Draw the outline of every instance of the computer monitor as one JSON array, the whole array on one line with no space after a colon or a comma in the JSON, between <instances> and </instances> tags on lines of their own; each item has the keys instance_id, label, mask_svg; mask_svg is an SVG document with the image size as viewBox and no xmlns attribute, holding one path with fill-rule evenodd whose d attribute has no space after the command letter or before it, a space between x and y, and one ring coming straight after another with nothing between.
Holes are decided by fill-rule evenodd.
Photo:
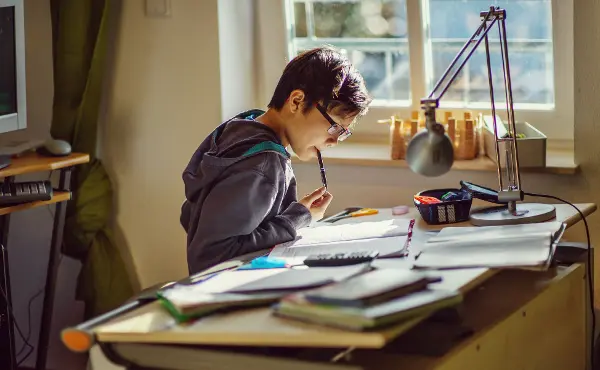
<instances>
[{"instance_id":1,"label":"computer monitor","mask_svg":"<svg viewBox=\"0 0 600 370\"><path fill-rule=\"evenodd\" d=\"M26 87L25 35L23 0L0 0L0 133L24 129L27 127Z\"/></svg>"}]
</instances>

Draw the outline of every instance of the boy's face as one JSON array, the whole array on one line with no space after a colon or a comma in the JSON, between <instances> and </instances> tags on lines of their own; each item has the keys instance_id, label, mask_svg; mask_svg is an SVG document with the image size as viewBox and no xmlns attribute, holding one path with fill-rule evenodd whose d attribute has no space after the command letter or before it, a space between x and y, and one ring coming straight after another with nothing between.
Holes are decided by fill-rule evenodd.
<instances>
[{"instance_id":1,"label":"boy's face","mask_svg":"<svg viewBox=\"0 0 600 370\"><path fill-rule=\"evenodd\" d=\"M335 114L335 110L326 112L323 108L320 111L315 103L305 114L304 109L305 105L303 101L304 95L301 91L296 95L296 91L291 94L289 99L284 108L288 110L289 115L286 124L286 133L291 147L300 160L306 161L317 156L317 149L321 150L325 148L335 146L338 142L339 132L347 130L352 123L353 117L343 118ZM333 123L338 125L338 130L332 130Z\"/></svg>"}]
</instances>

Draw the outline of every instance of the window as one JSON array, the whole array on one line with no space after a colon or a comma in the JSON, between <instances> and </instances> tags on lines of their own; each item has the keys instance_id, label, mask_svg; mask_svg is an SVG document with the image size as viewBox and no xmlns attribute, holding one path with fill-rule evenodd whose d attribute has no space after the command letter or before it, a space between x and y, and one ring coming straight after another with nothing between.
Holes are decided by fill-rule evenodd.
<instances>
[{"instance_id":1,"label":"window","mask_svg":"<svg viewBox=\"0 0 600 370\"><path fill-rule=\"evenodd\" d=\"M288 0L291 13L290 17L291 33L289 40L289 51L290 58L302 51L324 44L330 44L341 49L360 71L377 106L387 104L402 106L410 106L411 102L408 34L406 5L405 0L399 0L386 2L374 1L302 1Z\"/></svg>"},{"instance_id":2,"label":"window","mask_svg":"<svg viewBox=\"0 0 600 370\"><path fill-rule=\"evenodd\" d=\"M288 60L302 50L325 44L329 44L340 48L363 74L368 88L374 98L371 113L363 121L374 121L395 114L410 116L410 110L420 110L420 100L428 94L460 49L480 24L480 12L488 9L491 4L507 10L506 26L514 103L517 121L528 121L545 133L549 138L573 139L573 61L572 37L573 33L572 0L298 0L283 0L287 33L285 54ZM484 47L482 43L442 100L440 109L483 111L489 111L489 89ZM495 26L490 32L491 61L496 103L504 103L505 97L497 30ZM358 131L383 134L387 132L384 126L360 123Z\"/></svg>"},{"instance_id":3,"label":"window","mask_svg":"<svg viewBox=\"0 0 600 370\"><path fill-rule=\"evenodd\" d=\"M495 3L507 10L506 26L513 97L516 107L533 108L544 110L554 109L554 81L551 0L503 0ZM429 0L428 11L424 18L429 32L426 42L425 53L428 68L426 70L427 90L431 90L463 45L471 36L481 22L479 12L489 8L490 1L474 0L469 1L455 0ZM449 107L484 108L489 105L490 100L485 48L482 42L467 64L453 87L443 99ZM490 49L494 89L496 102L505 102L504 84L497 27L493 27L490 31ZM536 22L529 21L534 13Z\"/></svg>"}]
</instances>

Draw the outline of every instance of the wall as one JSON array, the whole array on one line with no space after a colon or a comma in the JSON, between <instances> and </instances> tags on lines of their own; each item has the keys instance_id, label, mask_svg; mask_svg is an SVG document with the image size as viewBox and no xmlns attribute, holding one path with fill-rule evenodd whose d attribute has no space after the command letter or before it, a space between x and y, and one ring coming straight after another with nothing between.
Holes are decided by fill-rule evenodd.
<instances>
[{"instance_id":1,"label":"wall","mask_svg":"<svg viewBox=\"0 0 600 370\"><path fill-rule=\"evenodd\" d=\"M254 54L254 36L251 31L253 26L253 1L225 0L218 0L218 27L219 51L217 56L220 62L221 96L221 117L230 117L248 108L247 103L254 100L256 78L254 72L256 68Z\"/></svg>"},{"instance_id":2,"label":"wall","mask_svg":"<svg viewBox=\"0 0 600 370\"><path fill-rule=\"evenodd\" d=\"M171 18L150 18L145 16L143 0L126 0L122 4L114 48L113 69L109 76L102 142L103 160L112 179L116 195L115 223L120 244L130 252L141 286L145 287L161 281L183 277L187 272L185 257L185 235L179 223L180 206L184 199L181 173L198 145L220 121L222 112L219 49L218 4L217 0L172 0Z\"/></svg>"}]
</instances>

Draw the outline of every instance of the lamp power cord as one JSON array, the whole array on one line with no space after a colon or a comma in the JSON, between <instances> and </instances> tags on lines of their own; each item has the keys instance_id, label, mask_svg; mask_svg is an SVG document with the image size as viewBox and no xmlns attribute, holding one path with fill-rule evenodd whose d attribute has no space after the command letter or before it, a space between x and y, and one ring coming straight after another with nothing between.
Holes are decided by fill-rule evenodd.
<instances>
[{"instance_id":1,"label":"lamp power cord","mask_svg":"<svg viewBox=\"0 0 600 370\"><path fill-rule=\"evenodd\" d=\"M590 360L591 368L594 369L594 347L595 341L596 317L594 307L593 271L592 270L592 251L590 234L588 224L585 216L581 210L572 203L558 197L550 195L524 192L525 196L552 199L564 203L572 207L577 211L585 226L587 247L587 262L586 271L588 285L588 289L590 309L591 319L592 323L590 343L591 349L591 358Z\"/></svg>"}]
</instances>

